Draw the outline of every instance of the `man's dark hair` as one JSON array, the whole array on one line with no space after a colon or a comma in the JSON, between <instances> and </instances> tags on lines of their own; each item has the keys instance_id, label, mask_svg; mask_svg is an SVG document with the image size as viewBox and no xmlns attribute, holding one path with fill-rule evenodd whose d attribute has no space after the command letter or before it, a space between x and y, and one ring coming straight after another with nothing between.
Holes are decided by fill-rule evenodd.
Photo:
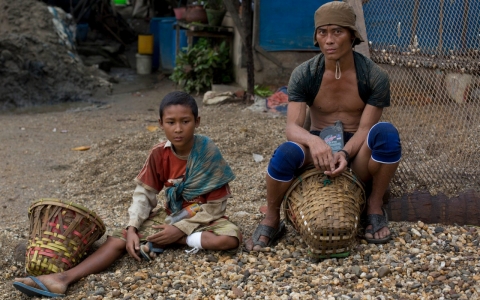
<instances>
[{"instance_id":1,"label":"man's dark hair","mask_svg":"<svg viewBox=\"0 0 480 300\"><path fill-rule=\"evenodd\" d=\"M175 92L171 92L164 97L160 105L159 112L159 116L161 120L163 117L163 113L166 107L173 105L181 105L186 106L190 108L196 120L198 116L198 107L195 100L190 94L180 91L173 91Z\"/></svg>"}]
</instances>

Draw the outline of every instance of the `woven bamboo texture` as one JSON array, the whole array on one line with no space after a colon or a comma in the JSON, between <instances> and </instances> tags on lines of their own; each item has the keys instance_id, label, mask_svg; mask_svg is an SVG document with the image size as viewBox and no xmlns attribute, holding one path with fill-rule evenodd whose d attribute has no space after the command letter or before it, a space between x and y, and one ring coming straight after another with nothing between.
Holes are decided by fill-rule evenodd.
<instances>
[{"instance_id":1,"label":"woven bamboo texture","mask_svg":"<svg viewBox=\"0 0 480 300\"><path fill-rule=\"evenodd\" d=\"M317 169L310 169L295 179L285 196L284 206L284 213L286 218L300 234L309 247L310 253L313 257L329 257L335 254L345 254L349 252L354 244L360 220L360 216L365 204L365 192L362 184L351 170L346 171L340 176L333 178L327 176Z\"/></svg>"},{"instance_id":2,"label":"woven bamboo texture","mask_svg":"<svg viewBox=\"0 0 480 300\"><path fill-rule=\"evenodd\" d=\"M44 198L32 203L29 209L29 216L30 226L29 241L26 254L26 269L28 273L35 276L61 272L65 271L77 265L82 259L91 245L105 233L105 226L102 220L93 212L77 204L64 202L57 199Z\"/></svg>"}]
</instances>

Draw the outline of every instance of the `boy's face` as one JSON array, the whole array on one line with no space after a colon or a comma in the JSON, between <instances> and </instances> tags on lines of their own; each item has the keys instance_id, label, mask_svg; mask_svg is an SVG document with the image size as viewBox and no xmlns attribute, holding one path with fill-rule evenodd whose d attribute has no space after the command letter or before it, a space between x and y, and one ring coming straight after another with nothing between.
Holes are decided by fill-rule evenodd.
<instances>
[{"instance_id":1,"label":"boy's face","mask_svg":"<svg viewBox=\"0 0 480 300\"><path fill-rule=\"evenodd\" d=\"M182 105L171 105L164 108L162 119L159 119L160 126L164 131L167 138L173 145L176 153L183 156L189 154L193 146L195 129L200 125L200 117L195 118L190 107Z\"/></svg>"}]
</instances>

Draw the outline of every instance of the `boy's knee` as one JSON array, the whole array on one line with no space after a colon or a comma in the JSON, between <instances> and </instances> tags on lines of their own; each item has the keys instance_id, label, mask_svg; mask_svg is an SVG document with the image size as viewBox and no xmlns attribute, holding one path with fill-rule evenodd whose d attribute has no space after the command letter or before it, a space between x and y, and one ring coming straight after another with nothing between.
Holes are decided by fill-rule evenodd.
<instances>
[{"instance_id":1,"label":"boy's knee","mask_svg":"<svg viewBox=\"0 0 480 300\"><path fill-rule=\"evenodd\" d=\"M374 161L381 163L388 164L393 164L399 162L401 158L401 144L399 135L398 131L391 123L385 122L379 122L373 126L370 130L367 138L367 142L368 146L372 152L371 157Z\"/></svg>"},{"instance_id":2,"label":"boy's knee","mask_svg":"<svg viewBox=\"0 0 480 300\"><path fill-rule=\"evenodd\" d=\"M302 166L305 159L305 155L303 149L297 144L293 142L285 142L276 149L269 163L267 171L270 177L278 181L287 182L293 179L296 170Z\"/></svg>"}]
</instances>

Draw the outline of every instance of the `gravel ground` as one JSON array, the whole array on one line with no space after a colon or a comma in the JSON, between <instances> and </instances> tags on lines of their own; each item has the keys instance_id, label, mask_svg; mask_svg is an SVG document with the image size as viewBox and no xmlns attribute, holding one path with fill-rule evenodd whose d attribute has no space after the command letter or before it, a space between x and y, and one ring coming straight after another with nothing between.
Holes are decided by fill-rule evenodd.
<instances>
[{"instance_id":1,"label":"gravel ground","mask_svg":"<svg viewBox=\"0 0 480 300\"><path fill-rule=\"evenodd\" d=\"M153 262L137 262L126 256L102 273L88 276L70 287L65 299L340 299L477 299L480 292L480 263L478 259L479 228L468 226L446 226L437 224L390 222L394 237L387 245L367 245L361 239L349 257L342 259L330 259L314 262L307 255L307 246L291 226L287 226L287 234L273 247L258 253L246 253L240 249L234 256L218 252L202 251L194 255L187 255L182 248L168 250ZM0 186L1 190L2 222L0 237L2 275L0 279L0 299L22 299L22 295L12 287L13 277L25 276L23 256L20 245L28 238L27 208L32 201L45 196L74 201L93 210L102 217L109 233L126 225L128 208L134 186L133 179L141 167L151 147L165 136L159 131L148 131L147 126L156 126L157 107L163 95L174 88L168 80L162 80L154 89L107 97L101 105L80 107L73 110L15 115L1 115L2 123L0 155L7 158L0 163L2 171ZM230 200L227 212L231 220L240 226L245 237L249 237L262 216L258 208L265 203L265 188L264 177L269 157L277 145L285 140L284 131L285 117L248 110L241 102L211 107L201 107L200 112L202 119L198 133L210 136L217 144L237 175L231 186L234 197ZM78 146L91 146L90 150L81 152L69 150ZM263 155L264 161L256 162L253 154ZM103 241L103 237L93 248Z\"/></svg>"}]
</instances>

